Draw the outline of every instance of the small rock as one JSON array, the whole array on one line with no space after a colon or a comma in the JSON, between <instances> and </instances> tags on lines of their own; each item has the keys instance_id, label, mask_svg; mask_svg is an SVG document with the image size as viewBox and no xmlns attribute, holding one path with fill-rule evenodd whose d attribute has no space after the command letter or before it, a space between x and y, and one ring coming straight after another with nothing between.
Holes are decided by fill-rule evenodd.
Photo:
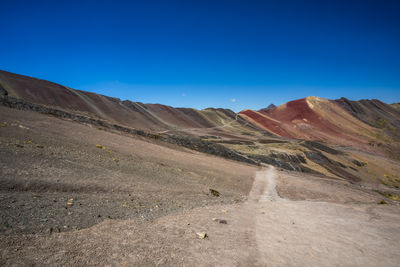
<instances>
[{"instance_id":1,"label":"small rock","mask_svg":"<svg viewBox=\"0 0 400 267\"><path fill-rule=\"evenodd\" d=\"M73 203L71 202L67 202L66 205L69 206L73 206Z\"/></svg>"},{"instance_id":2,"label":"small rock","mask_svg":"<svg viewBox=\"0 0 400 267\"><path fill-rule=\"evenodd\" d=\"M212 195L216 197L219 197L220 195L220 193L216 190L210 188L209 190Z\"/></svg>"},{"instance_id":3,"label":"small rock","mask_svg":"<svg viewBox=\"0 0 400 267\"><path fill-rule=\"evenodd\" d=\"M200 239L204 239L208 237L207 233L203 232L199 232L198 234L197 232L197 235Z\"/></svg>"},{"instance_id":4,"label":"small rock","mask_svg":"<svg viewBox=\"0 0 400 267\"><path fill-rule=\"evenodd\" d=\"M227 224L227 220L215 218L212 219L212 220L221 224Z\"/></svg>"}]
</instances>

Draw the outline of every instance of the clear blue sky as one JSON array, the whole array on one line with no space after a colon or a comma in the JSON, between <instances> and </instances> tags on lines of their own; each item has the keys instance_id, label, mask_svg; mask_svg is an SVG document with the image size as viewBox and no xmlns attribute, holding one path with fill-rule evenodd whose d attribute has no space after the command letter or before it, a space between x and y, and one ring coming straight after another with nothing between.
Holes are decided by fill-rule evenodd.
<instances>
[{"instance_id":1,"label":"clear blue sky","mask_svg":"<svg viewBox=\"0 0 400 267\"><path fill-rule=\"evenodd\" d=\"M387 102L400 102L400 1L379 0L375 1L323 1L277 1L190 1L148 1L34 1L2 0L0 10L0 69L53 81L73 88L91 91L134 101L200 108L212 107L226 107L238 111L245 108L257 109L310 95L332 98L347 97L351 99L377 98Z\"/></svg>"}]
</instances>

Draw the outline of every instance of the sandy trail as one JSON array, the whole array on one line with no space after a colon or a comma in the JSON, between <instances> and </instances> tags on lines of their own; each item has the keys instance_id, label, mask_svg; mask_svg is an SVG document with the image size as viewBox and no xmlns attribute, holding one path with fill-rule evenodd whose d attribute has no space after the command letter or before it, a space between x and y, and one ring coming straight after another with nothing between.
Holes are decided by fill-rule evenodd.
<instances>
[{"instance_id":1,"label":"sandy trail","mask_svg":"<svg viewBox=\"0 0 400 267\"><path fill-rule=\"evenodd\" d=\"M339 204L324 202L300 201L291 201L280 198L276 190L277 173L273 167L268 168L257 172L249 203L244 207L249 212L253 211L255 222L255 235L257 247L258 262L262 265L269 266L400 266L400 254L397 243L400 237L395 221L400 219L399 213L391 213L372 205Z\"/></svg>"},{"instance_id":2,"label":"sandy trail","mask_svg":"<svg viewBox=\"0 0 400 267\"><path fill-rule=\"evenodd\" d=\"M257 171L255 180L265 180L266 182L266 186L263 193L259 197L259 201L261 202L276 201L280 201L284 199L281 199L276 190L276 181L277 175L276 171L274 167L270 166L270 167L262 171Z\"/></svg>"}]
</instances>

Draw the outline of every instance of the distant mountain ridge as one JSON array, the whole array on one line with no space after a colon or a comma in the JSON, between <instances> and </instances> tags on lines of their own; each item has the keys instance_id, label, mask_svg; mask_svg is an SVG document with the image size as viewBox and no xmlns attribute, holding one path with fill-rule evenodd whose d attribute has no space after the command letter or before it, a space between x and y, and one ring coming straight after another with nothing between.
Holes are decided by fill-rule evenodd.
<instances>
[{"instance_id":1,"label":"distant mountain ridge","mask_svg":"<svg viewBox=\"0 0 400 267\"><path fill-rule=\"evenodd\" d=\"M266 108L260 110L266 111L272 109L276 107L276 105L272 104L271 104L266 107Z\"/></svg>"},{"instance_id":2,"label":"distant mountain ridge","mask_svg":"<svg viewBox=\"0 0 400 267\"><path fill-rule=\"evenodd\" d=\"M262 109L258 111L250 110L244 110L239 113L240 116L261 128L276 135L289 138L295 138L309 140L317 140L332 144L349 146L359 148L366 150L381 150L390 151L391 155L399 152L400 132L400 111L393 106L378 100L367 100L353 101L343 98L336 100L330 100L317 97L308 97L302 99L291 101L283 105L270 109Z\"/></svg>"},{"instance_id":3,"label":"distant mountain ridge","mask_svg":"<svg viewBox=\"0 0 400 267\"><path fill-rule=\"evenodd\" d=\"M186 135L227 137L243 140L253 140L266 135L315 141L320 141L332 144L349 146L366 150L388 150L391 154L397 153L400 136L400 113L399 104L390 105L378 100L367 100L353 101L343 98L336 100L330 100L317 97L308 97L286 103L277 107L271 103L267 108L256 111L252 110L243 110L237 114L231 110L219 108L211 108L200 110L189 108L176 108L160 104L144 104L140 102L134 102L70 88L51 82L4 71L0 71L0 93L30 102L54 107L120 124L124 126L158 132L168 132Z\"/></svg>"},{"instance_id":4,"label":"distant mountain ridge","mask_svg":"<svg viewBox=\"0 0 400 267\"><path fill-rule=\"evenodd\" d=\"M6 90L9 96L24 100L33 103L60 108L68 111L102 119L129 127L153 131L170 131L195 128L203 128L224 127L226 132L230 132L230 127L239 132L254 131L254 128L240 118L236 118L236 113L228 109L212 109L198 110L190 108L174 108L169 106L158 104L144 104L140 102L135 102L102 95L73 89L51 82L4 71L0 71L0 86ZM229 128L223 126L228 122L232 124Z\"/></svg>"},{"instance_id":5,"label":"distant mountain ridge","mask_svg":"<svg viewBox=\"0 0 400 267\"><path fill-rule=\"evenodd\" d=\"M200 110L189 108L176 108L160 104L145 104L73 89L51 82L7 72L0 70L0 104L7 107L38 112L44 114L85 124L103 130L117 131L161 142L168 143L189 149L256 165L265 164L292 171L306 172L350 181L354 183L364 181L400 187L400 178L397 170L400 157L400 113L399 104L389 105L378 100L367 100L353 101L343 98L336 100L330 100L318 97L308 97L292 101L279 106L272 105L258 111L246 110L236 113L229 109L211 108Z\"/></svg>"}]
</instances>

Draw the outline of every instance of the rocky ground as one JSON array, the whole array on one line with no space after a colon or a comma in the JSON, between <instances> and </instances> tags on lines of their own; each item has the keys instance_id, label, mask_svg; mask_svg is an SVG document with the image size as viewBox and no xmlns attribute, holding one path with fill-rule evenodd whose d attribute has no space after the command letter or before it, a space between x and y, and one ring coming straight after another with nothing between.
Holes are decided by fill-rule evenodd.
<instances>
[{"instance_id":1,"label":"rocky ground","mask_svg":"<svg viewBox=\"0 0 400 267\"><path fill-rule=\"evenodd\" d=\"M244 199L251 187L253 167L210 156L162 143L126 134L106 131L95 127L62 120L34 113L1 108L0 120L3 125L0 129L0 219L0 232L5 235L20 234L42 234L83 229L108 219L134 219L140 221L152 221L157 218L171 213L205 205L238 202ZM215 197L210 192L210 188L220 192L220 197Z\"/></svg>"},{"instance_id":2,"label":"rocky ground","mask_svg":"<svg viewBox=\"0 0 400 267\"><path fill-rule=\"evenodd\" d=\"M33 265L200 266L398 266L400 261L398 249L400 209L397 202L378 193L376 189L359 183L352 184L345 180L258 167L192 151L178 146L127 134L29 112L0 107L0 227L0 265Z\"/></svg>"}]
</instances>

